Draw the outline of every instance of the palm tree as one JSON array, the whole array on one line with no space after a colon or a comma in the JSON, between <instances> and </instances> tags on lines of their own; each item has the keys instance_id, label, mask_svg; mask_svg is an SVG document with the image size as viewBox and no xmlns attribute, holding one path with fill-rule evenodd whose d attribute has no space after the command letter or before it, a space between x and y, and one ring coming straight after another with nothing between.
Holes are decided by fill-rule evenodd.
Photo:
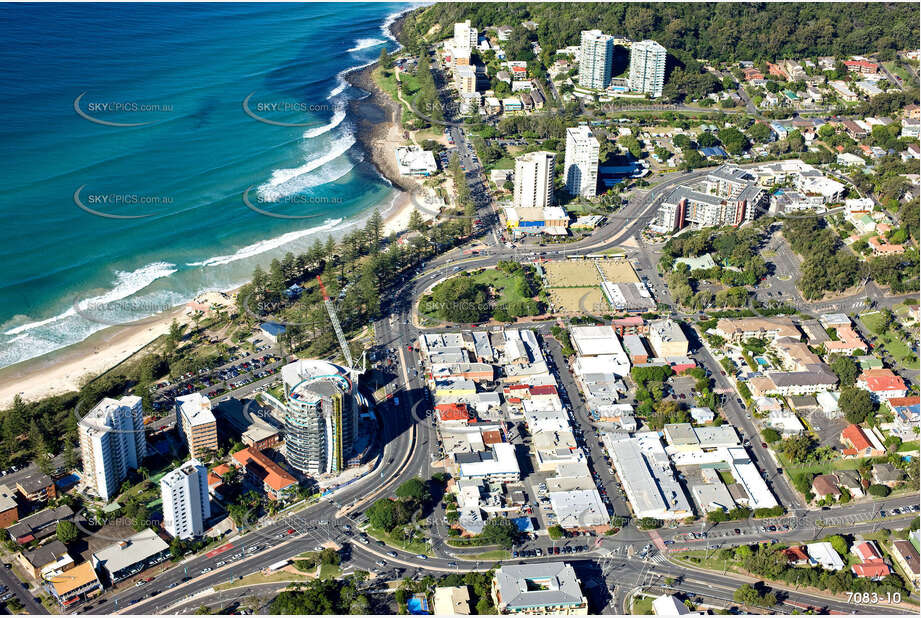
<instances>
[{"instance_id":1,"label":"palm tree","mask_svg":"<svg viewBox=\"0 0 921 618\"><path fill-rule=\"evenodd\" d=\"M149 469L144 466L140 466L137 470L138 475L144 480L148 480L150 475Z\"/></svg>"}]
</instances>

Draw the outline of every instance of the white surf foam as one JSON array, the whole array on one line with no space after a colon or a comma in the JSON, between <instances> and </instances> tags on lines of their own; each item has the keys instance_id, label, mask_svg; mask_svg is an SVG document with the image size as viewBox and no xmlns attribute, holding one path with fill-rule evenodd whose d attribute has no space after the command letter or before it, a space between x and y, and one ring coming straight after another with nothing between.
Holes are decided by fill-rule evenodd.
<instances>
[{"instance_id":1,"label":"white surf foam","mask_svg":"<svg viewBox=\"0 0 921 618\"><path fill-rule=\"evenodd\" d=\"M304 132L303 137L308 139L317 137L326 133L339 126L346 117L346 103L341 101L336 103L334 113L330 120L330 122L322 126L309 129Z\"/></svg>"},{"instance_id":2,"label":"white surf foam","mask_svg":"<svg viewBox=\"0 0 921 618\"><path fill-rule=\"evenodd\" d=\"M128 297L140 291L158 279L169 276L177 271L176 265L165 262L156 262L130 272L116 270L114 286L110 291L98 296L77 301L77 306L102 306ZM15 327L4 332L5 335L17 335L61 321L76 314L76 308L73 305L59 315L43 320L32 322Z\"/></svg>"},{"instance_id":3,"label":"white surf foam","mask_svg":"<svg viewBox=\"0 0 921 618\"><path fill-rule=\"evenodd\" d=\"M203 267L223 265L255 256L306 236L331 229L340 223L342 218L325 221L323 225L302 230L287 233L275 238L261 241L240 249L235 254L214 257L198 262L187 263L188 266L199 266Z\"/></svg>"},{"instance_id":4,"label":"white surf foam","mask_svg":"<svg viewBox=\"0 0 921 618\"><path fill-rule=\"evenodd\" d=\"M356 43L354 47L345 51L350 52L354 52L359 51L377 46L385 43L386 41L381 39L373 38L361 38L356 41Z\"/></svg>"}]
</instances>

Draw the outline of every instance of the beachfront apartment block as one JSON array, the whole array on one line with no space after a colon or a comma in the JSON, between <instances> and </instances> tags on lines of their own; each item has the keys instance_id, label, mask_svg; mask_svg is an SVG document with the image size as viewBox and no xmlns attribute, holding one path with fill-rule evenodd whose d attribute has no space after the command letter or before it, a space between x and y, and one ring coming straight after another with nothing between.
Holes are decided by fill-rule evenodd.
<instances>
[{"instance_id":1,"label":"beachfront apartment block","mask_svg":"<svg viewBox=\"0 0 921 618\"><path fill-rule=\"evenodd\" d=\"M597 193L597 186L600 144L587 125L568 128L566 132L566 146L564 164L564 175L567 190L570 195L593 199Z\"/></svg>"},{"instance_id":2,"label":"beachfront apartment block","mask_svg":"<svg viewBox=\"0 0 921 618\"><path fill-rule=\"evenodd\" d=\"M650 94L654 97L661 97L665 81L666 49L655 41L646 40L632 43L630 54L629 82L631 90Z\"/></svg>"},{"instance_id":3,"label":"beachfront apartment block","mask_svg":"<svg viewBox=\"0 0 921 618\"><path fill-rule=\"evenodd\" d=\"M192 458L162 478L160 484L163 512L163 527L173 538L188 539L202 536L204 532L204 522L210 518L210 508L207 470L198 459Z\"/></svg>"},{"instance_id":4,"label":"beachfront apartment block","mask_svg":"<svg viewBox=\"0 0 921 618\"><path fill-rule=\"evenodd\" d=\"M455 82L457 90L460 95L468 94L476 92L477 78L475 69L473 67L465 66L461 66L456 69L455 74Z\"/></svg>"},{"instance_id":5,"label":"beachfront apartment block","mask_svg":"<svg viewBox=\"0 0 921 618\"><path fill-rule=\"evenodd\" d=\"M606 88L610 82L613 58L613 37L604 34L599 30L581 31L581 41L579 55L579 62L578 85L584 88L599 90Z\"/></svg>"},{"instance_id":6,"label":"beachfront apartment block","mask_svg":"<svg viewBox=\"0 0 921 618\"><path fill-rule=\"evenodd\" d=\"M197 392L176 398L175 405L177 417L177 427L181 439L187 445L190 457L197 459L209 452L217 450L218 446L217 425L215 416L212 412L210 399Z\"/></svg>"},{"instance_id":7,"label":"beachfront apartment block","mask_svg":"<svg viewBox=\"0 0 921 618\"><path fill-rule=\"evenodd\" d=\"M453 59L456 66L468 65L471 52L477 45L478 34L476 29L471 27L470 19L464 22L454 23L454 35L452 44L453 48Z\"/></svg>"},{"instance_id":8,"label":"beachfront apartment block","mask_svg":"<svg viewBox=\"0 0 921 618\"><path fill-rule=\"evenodd\" d=\"M131 394L119 400L104 398L78 423L84 482L88 488L101 498L107 500L117 494L121 484L127 477L130 470L136 470L147 453L147 447L143 420L142 399Z\"/></svg>"},{"instance_id":9,"label":"beachfront apartment block","mask_svg":"<svg viewBox=\"0 0 921 618\"><path fill-rule=\"evenodd\" d=\"M542 208L553 205L553 176L555 161L555 153L544 151L537 151L520 156L515 161L515 167L513 201L516 208Z\"/></svg>"}]
</instances>

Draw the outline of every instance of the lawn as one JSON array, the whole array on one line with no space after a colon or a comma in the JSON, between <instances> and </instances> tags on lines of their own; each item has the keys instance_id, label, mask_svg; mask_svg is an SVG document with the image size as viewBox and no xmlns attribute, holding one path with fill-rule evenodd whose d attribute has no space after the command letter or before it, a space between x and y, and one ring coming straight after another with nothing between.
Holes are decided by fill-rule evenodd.
<instances>
[{"instance_id":1,"label":"lawn","mask_svg":"<svg viewBox=\"0 0 921 618\"><path fill-rule=\"evenodd\" d=\"M319 577L321 579L333 579L337 577L341 574L341 569L338 565L328 564L321 564L320 568Z\"/></svg>"},{"instance_id":2,"label":"lawn","mask_svg":"<svg viewBox=\"0 0 921 618\"><path fill-rule=\"evenodd\" d=\"M491 169L505 170L508 169L514 169L515 164L514 159L507 157L503 157L494 162L492 165L488 166Z\"/></svg>"},{"instance_id":3,"label":"lawn","mask_svg":"<svg viewBox=\"0 0 921 618\"><path fill-rule=\"evenodd\" d=\"M839 459L818 463L802 465L793 464L781 453L775 450L774 452L781 466L788 474L809 472L815 474L828 474L838 470L855 470L859 467L860 459Z\"/></svg>"},{"instance_id":4,"label":"lawn","mask_svg":"<svg viewBox=\"0 0 921 618\"><path fill-rule=\"evenodd\" d=\"M879 312L870 312L859 315L859 317L862 323L872 332L877 335L879 343L903 366L907 368L917 370L919 367L919 362L917 358L910 362L907 360L912 354L910 349L906 343L902 339L890 332L880 334L882 323L882 314Z\"/></svg>"},{"instance_id":5,"label":"lawn","mask_svg":"<svg viewBox=\"0 0 921 618\"><path fill-rule=\"evenodd\" d=\"M645 596L637 596L633 598L632 609L632 615L653 615L652 605L654 598Z\"/></svg>"},{"instance_id":6,"label":"lawn","mask_svg":"<svg viewBox=\"0 0 921 618\"><path fill-rule=\"evenodd\" d=\"M496 302L496 307L504 305L521 306L526 298L519 293L518 284L523 277L521 274L509 275L497 269L485 269L472 275L472 279L476 283L490 286L495 294L499 297Z\"/></svg>"},{"instance_id":7,"label":"lawn","mask_svg":"<svg viewBox=\"0 0 921 618\"><path fill-rule=\"evenodd\" d=\"M403 550L417 554L431 555L430 550L427 543L417 541L407 542L402 539L396 538L389 533L369 526L365 531L368 535L389 545Z\"/></svg>"},{"instance_id":8,"label":"lawn","mask_svg":"<svg viewBox=\"0 0 921 618\"><path fill-rule=\"evenodd\" d=\"M732 571L734 566L734 560L721 560L715 557L715 552L709 552L709 557L705 557L707 553L705 550L687 550L689 551L679 552L671 555L671 558L681 563L721 572L727 570ZM691 560L695 558L698 560Z\"/></svg>"},{"instance_id":9,"label":"lawn","mask_svg":"<svg viewBox=\"0 0 921 618\"><path fill-rule=\"evenodd\" d=\"M732 474L729 470L719 470L718 473L721 479L727 486L735 484L736 482Z\"/></svg>"},{"instance_id":10,"label":"lawn","mask_svg":"<svg viewBox=\"0 0 921 618\"><path fill-rule=\"evenodd\" d=\"M281 582L298 582L307 581L313 578L306 575L281 571L272 573L264 574L261 572L254 573L233 581L215 585L214 589L218 591L223 590L240 587L245 587L259 584Z\"/></svg>"},{"instance_id":11,"label":"lawn","mask_svg":"<svg viewBox=\"0 0 921 618\"><path fill-rule=\"evenodd\" d=\"M919 441L915 441L905 442L898 446L897 452L901 453L919 451Z\"/></svg>"},{"instance_id":12,"label":"lawn","mask_svg":"<svg viewBox=\"0 0 921 618\"><path fill-rule=\"evenodd\" d=\"M469 561L505 560L511 558L510 552L506 550L490 550L492 551L483 552L478 554L464 555L457 555L458 559Z\"/></svg>"}]
</instances>

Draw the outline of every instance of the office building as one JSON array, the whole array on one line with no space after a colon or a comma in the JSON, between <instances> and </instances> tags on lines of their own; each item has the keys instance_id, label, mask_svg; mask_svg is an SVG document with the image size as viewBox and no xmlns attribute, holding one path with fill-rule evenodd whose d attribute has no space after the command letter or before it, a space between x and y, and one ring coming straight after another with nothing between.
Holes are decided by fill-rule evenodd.
<instances>
[{"instance_id":1,"label":"office building","mask_svg":"<svg viewBox=\"0 0 921 618\"><path fill-rule=\"evenodd\" d=\"M582 125L567 129L567 134L564 164L564 174L567 190L572 196L579 195L586 198L594 198L597 193L597 186L600 144L587 125Z\"/></svg>"},{"instance_id":2,"label":"office building","mask_svg":"<svg viewBox=\"0 0 921 618\"><path fill-rule=\"evenodd\" d=\"M604 34L599 30L590 30L581 32L581 42L579 54L579 66L578 83L580 87L599 90L605 89L610 82L613 58L613 37Z\"/></svg>"},{"instance_id":3,"label":"office building","mask_svg":"<svg viewBox=\"0 0 921 618\"><path fill-rule=\"evenodd\" d=\"M358 412L353 385L344 369L325 361L302 359L281 368L285 395L284 409L285 423L285 455L292 468L308 474L335 473L343 470L352 450L358 427Z\"/></svg>"},{"instance_id":4,"label":"office building","mask_svg":"<svg viewBox=\"0 0 921 618\"><path fill-rule=\"evenodd\" d=\"M185 396L177 397L175 403L177 418L177 429L182 440L187 446L190 458L198 459L210 451L216 451L218 447L217 426L216 419L212 412L210 399L197 392Z\"/></svg>"},{"instance_id":5,"label":"office building","mask_svg":"<svg viewBox=\"0 0 921 618\"><path fill-rule=\"evenodd\" d=\"M585 615L589 614L587 600L582 591L580 582L572 566L564 562L548 562L513 565L504 565L495 572L491 587L491 595L499 614L507 615L512 614Z\"/></svg>"},{"instance_id":6,"label":"office building","mask_svg":"<svg viewBox=\"0 0 921 618\"><path fill-rule=\"evenodd\" d=\"M629 83L632 90L650 94L654 97L661 97L665 79L666 57L666 49L655 41L647 40L633 43L631 47L630 60Z\"/></svg>"},{"instance_id":7,"label":"office building","mask_svg":"<svg viewBox=\"0 0 921 618\"><path fill-rule=\"evenodd\" d=\"M91 555L91 563L96 570L107 575L111 584L115 584L166 560L170 557L170 546L153 530L148 528L130 537L108 546Z\"/></svg>"},{"instance_id":8,"label":"office building","mask_svg":"<svg viewBox=\"0 0 921 618\"><path fill-rule=\"evenodd\" d=\"M205 530L204 523L211 516L208 489L207 470L198 460L193 458L163 477L160 482L161 495L163 504L163 526L168 533L175 538L186 539L202 536Z\"/></svg>"},{"instance_id":9,"label":"office building","mask_svg":"<svg viewBox=\"0 0 921 618\"><path fill-rule=\"evenodd\" d=\"M107 501L117 493L123 481L127 478L129 470L136 470L146 455L146 439L144 431L142 404L140 397L131 395L118 400L106 398L99 402L78 424L85 485L98 496Z\"/></svg>"},{"instance_id":10,"label":"office building","mask_svg":"<svg viewBox=\"0 0 921 618\"><path fill-rule=\"evenodd\" d=\"M517 158L515 162L514 190L513 199L515 207L534 208L543 208L553 204L553 180L555 157L553 153L544 151L538 151L525 154Z\"/></svg>"}]
</instances>

